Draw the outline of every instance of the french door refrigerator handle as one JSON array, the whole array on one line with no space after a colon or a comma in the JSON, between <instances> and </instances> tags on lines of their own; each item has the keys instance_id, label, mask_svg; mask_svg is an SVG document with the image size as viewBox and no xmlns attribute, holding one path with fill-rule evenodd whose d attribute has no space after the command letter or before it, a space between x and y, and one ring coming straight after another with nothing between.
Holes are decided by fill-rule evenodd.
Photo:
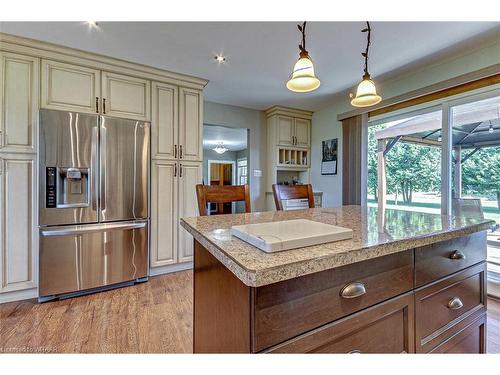
<instances>
[{"instance_id":1,"label":"french door refrigerator handle","mask_svg":"<svg viewBox=\"0 0 500 375\"><path fill-rule=\"evenodd\" d=\"M101 115L100 148L100 207L101 213L106 210L106 153L107 143L106 145L107 138L106 133L105 120Z\"/></svg>"},{"instance_id":2,"label":"french door refrigerator handle","mask_svg":"<svg viewBox=\"0 0 500 375\"><path fill-rule=\"evenodd\" d=\"M99 188L97 170L98 172L98 152L99 130L98 124L92 128L91 153L91 200L92 210L97 211L97 195Z\"/></svg>"},{"instance_id":3,"label":"french door refrigerator handle","mask_svg":"<svg viewBox=\"0 0 500 375\"><path fill-rule=\"evenodd\" d=\"M140 221L142 222L126 223L105 224L91 225L83 225L64 227L57 227L48 229L44 229L40 232L42 236L46 237L53 236L58 236L73 235L105 231L114 230L118 230L139 229L144 228L148 225L146 221Z\"/></svg>"}]
</instances>

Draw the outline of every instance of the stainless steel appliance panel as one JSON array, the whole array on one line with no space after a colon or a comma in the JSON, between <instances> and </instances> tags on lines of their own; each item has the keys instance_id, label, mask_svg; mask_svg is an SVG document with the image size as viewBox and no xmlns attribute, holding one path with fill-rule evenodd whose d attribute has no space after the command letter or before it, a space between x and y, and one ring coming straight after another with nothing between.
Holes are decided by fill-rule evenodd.
<instances>
[{"instance_id":1,"label":"stainless steel appliance panel","mask_svg":"<svg viewBox=\"0 0 500 375\"><path fill-rule=\"evenodd\" d=\"M61 294L110 285L147 276L148 270L148 221L143 221L106 224L96 224L45 228L40 231L40 262L39 269L40 275L39 296L47 296Z\"/></svg>"},{"instance_id":2,"label":"stainless steel appliance panel","mask_svg":"<svg viewBox=\"0 0 500 375\"><path fill-rule=\"evenodd\" d=\"M148 208L149 172L149 146L150 128L149 123L131 120L112 118L101 116L100 141L100 212L99 221L104 222L145 218L149 216Z\"/></svg>"},{"instance_id":3,"label":"stainless steel appliance panel","mask_svg":"<svg viewBox=\"0 0 500 375\"><path fill-rule=\"evenodd\" d=\"M39 221L41 226L52 225L91 223L98 221L97 198L98 176L97 172L98 152L98 116L71 112L64 112L44 109L40 110L39 151Z\"/></svg>"}]
</instances>

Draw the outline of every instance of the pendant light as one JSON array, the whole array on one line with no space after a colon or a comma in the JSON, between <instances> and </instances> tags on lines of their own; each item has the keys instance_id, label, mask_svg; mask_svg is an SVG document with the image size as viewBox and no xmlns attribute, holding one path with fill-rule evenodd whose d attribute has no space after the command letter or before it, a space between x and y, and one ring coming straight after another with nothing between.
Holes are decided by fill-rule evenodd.
<instances>
[{"instance_id":1,"label":"pendant light","mask_svg":"<svg viewBox=\"0 0 500 375\"><path fill-rule=\"evenodd\" d=\"M225 147L222 141L221 142L220 141L214 149L213 147L213 151L214 151L219 154L222 154L229 150Z\"/></svg>"},{"instance_id":2,"label":"pendant light","mask_svg":"<svg viewBox=\"0 0 500 375\"><path fill-rule=\"evenodd\" d=\"M374 105L380 102L383 99L377 94L375 84L371 79L368 70L368 54L371 41L371 30L369 22L367 21L367 27L360 31L364 33L367 32L367 44L365 52L361 54L365 58L364 74L361 81L357 87L356 96L351 100L351 104L356 107L366 107ZM353 96L351 93L351 98Z\"/></svg>"},{"instance_id":3,"label":"pendant light","mask_svg":"<svg viewBox=\"0 0 500 375\"><path fill-rule=\"evenodd\" d=\"M305 33L306 21L301 25L297 25L299 30L302 34L302 44L299 44L299 48L300 52L298 61L295 63L292 74L286 85L288 89L294 92L309 92L317 89L320 85L319 79L315 76L313 63L305 47Z\"/></svg>"}]
</instances>

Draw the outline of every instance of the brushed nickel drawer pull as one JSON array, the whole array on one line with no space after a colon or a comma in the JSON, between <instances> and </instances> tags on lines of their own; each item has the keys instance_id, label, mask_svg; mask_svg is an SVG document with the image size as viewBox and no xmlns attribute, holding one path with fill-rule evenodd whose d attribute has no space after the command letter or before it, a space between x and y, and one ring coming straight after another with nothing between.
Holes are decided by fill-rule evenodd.
<instances>
[{"instance_id":1,"label":"brushed nickel drawer pull","mask_svg":"<svg viewBox=\"0 0 500 375\"><path fill-rule=\"evenodd\" d=\"M464 253L458 250L454 250L449 256L450 259L455 260L462 260L466 259L466 257Z\"/></svg>"},{"instance_id":2,"label":"brushed nickel drawer pull","mask_svg":"<svg viewBox=\"0 0 500 375\"><path fill-rule=\"evenodd\" d=\"M361 350L355 350L357 349L353 350L352 350L347 353L349 354L360 354L362 353Z\"/></svg>"},{"instance_id":3,"label":"brushed nickel drawer pull","mask_svg":"<svg viewBox=\"0 0 500 375\"><path fill-rule=\"evenodd\" d=\"M366 291L364 284L360 282L354 282L346 285L342 288L340 292L340 296L344 298L355 298L363 295L367 292Z\"/></svg>"},{"instance_id":4,"label":"brushed nickel drawer pull","mask_svg":"<svg viewBox=\"0 0 500 375\"><path fill-rule=\"evenodd\" d=\"M452 310L457 310L463 307L463 304L459 297L454 297L447 303L447 307Z\"/></svg>"}]
</instances>

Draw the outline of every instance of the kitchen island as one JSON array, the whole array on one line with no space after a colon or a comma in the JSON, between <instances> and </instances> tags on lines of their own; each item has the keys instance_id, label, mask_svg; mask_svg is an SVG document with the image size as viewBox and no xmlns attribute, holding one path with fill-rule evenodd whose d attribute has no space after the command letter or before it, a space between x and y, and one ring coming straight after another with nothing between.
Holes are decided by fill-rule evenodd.
<instances>
[{"instance_id":1,"label":"kitchen island","mask_svg":"<svg viewBox=\"0 0 500 375\"><path fill-rule=\"evenodd\" d=\"M458 217L387 209L383 212L360 206L345 206L340 208L321 208L305 210L210 216L181 219L181 225L194 236L194 352L244 353L269 352L301 353L308 352L342 353L355 352L387 353L410 352L485 352L486 292L486 231L494 222L478 217ZM230 228L235 225L287 220L306 219L353 229L352 239L274 253L266 253L231 235Z\"/></svg>"}]
</instances>

